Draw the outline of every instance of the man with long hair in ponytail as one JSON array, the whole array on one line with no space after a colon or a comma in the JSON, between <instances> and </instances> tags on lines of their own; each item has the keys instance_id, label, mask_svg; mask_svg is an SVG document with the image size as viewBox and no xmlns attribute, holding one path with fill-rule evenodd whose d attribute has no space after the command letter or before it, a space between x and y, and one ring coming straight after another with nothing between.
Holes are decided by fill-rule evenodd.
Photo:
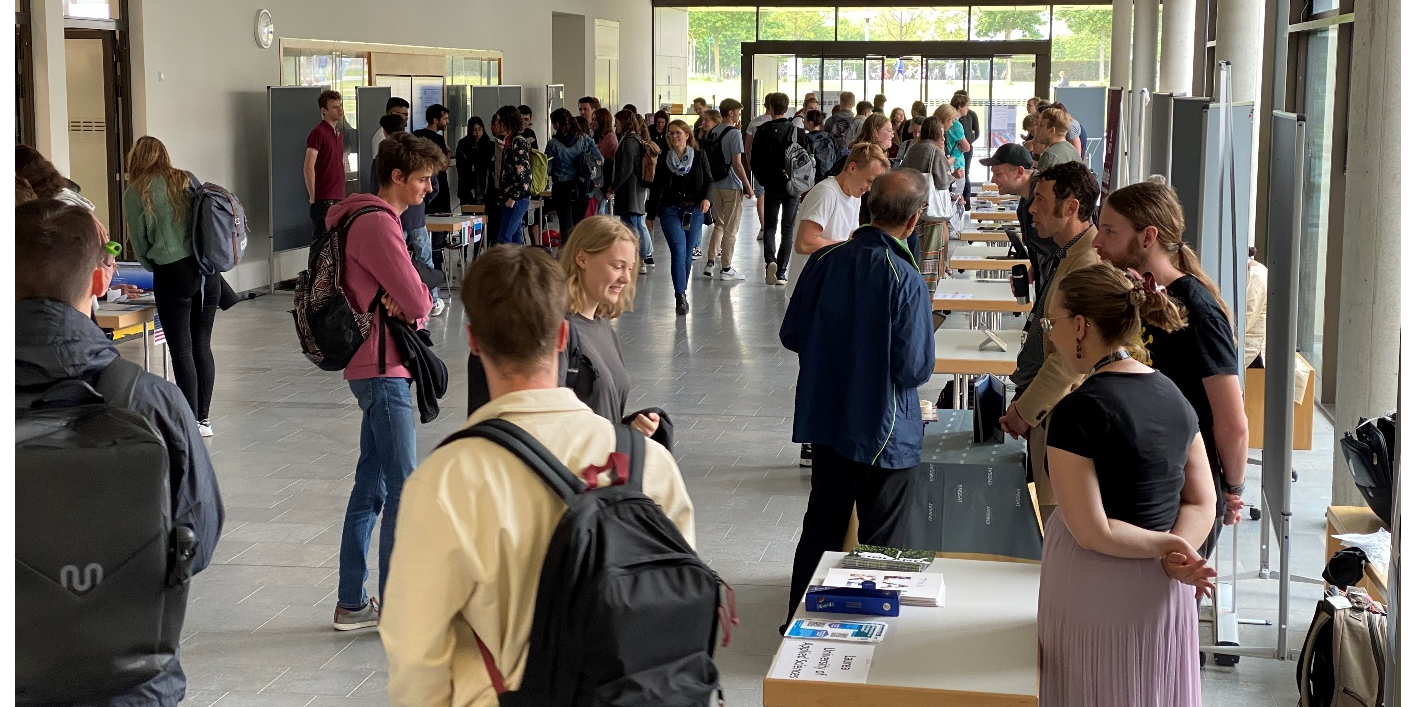
<instances>
[{"instance_id":1,"label":"man with long hair in ponytail","mask_svg":"<svg viewBox=\"0 0 1414 707\"><path fill-rule=\"evenodd\" d=\"M1094 244L1102 259L1154 283L1186 309L1188 325L1172 334L1146 325L1143 340L1152 357L1154 367L1174 381L1195 410L1219 494L1218 522L1201 550L1205 557L1210 555L1222 525L1234 525L1240 520L1248 449L1248 433L1241 386L1238 376L1242 361L1232 329L1230 309L1214 283L1202 269L1196 254L1181 239L1185 224L1182 207L1174 190L1162 182L1152 181L1133 184L1111 194L1105 202Z\"/></svg>"}]
</instances>

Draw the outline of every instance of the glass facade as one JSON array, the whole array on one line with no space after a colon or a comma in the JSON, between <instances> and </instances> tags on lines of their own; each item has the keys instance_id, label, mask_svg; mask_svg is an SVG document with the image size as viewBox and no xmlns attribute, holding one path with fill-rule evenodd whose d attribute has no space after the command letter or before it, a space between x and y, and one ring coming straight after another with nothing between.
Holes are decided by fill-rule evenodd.
<instances>
[{"instance_id":1,"label":"glass facade","mask_svg":"<svg viewBox=\"0 0 1414 707\"><path fill-rule=\"evenodd\" d=\"M989 41L1043 40L1051 38L1051 6L1036 6L997 7L991 6L971 8L971 27L970 36L972 40Z\"/></svg>"},{"instance_id":2,"label":"glass facade","mask_svg":"<svg viewBox=\"0 0 1414 707\"><path fill-rule=\"evenodd\" d=\"M1334 138L1337 28L1329 28L1308 34L1306 42L1306 60L1303 111L1308 119L1309 156L1303 193L1303 221L1300 232L1300 261L1298 293L1297 348L1317 372L1321 371L1325 344L1324 340L1327 277L1332 273L1328 266L1328 231L1331 203L1331 179L1335 168L1333 152Z\"/></svg>"},{"instance_id":3,"label":"glass facade","mask_svg":"<svg viewBox=\"0 0 1414 707\"><path fill-rule=\"evenodd\" d=\"M1084 86L1089 85L1109 86L1111 28L1113 12L1111 6L1068 5L1054 6L1052 14L1052 85Z\"/></svg>"}]
</instances>

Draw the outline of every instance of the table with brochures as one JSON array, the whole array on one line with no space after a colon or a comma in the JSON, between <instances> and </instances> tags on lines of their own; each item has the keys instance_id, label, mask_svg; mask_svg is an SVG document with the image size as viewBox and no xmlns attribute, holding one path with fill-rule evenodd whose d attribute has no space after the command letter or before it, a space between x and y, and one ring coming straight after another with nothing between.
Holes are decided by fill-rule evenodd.
<instances>
[{"instance_id":1,"label":"table with brochures","mask_svg":"<svg viewBox=\"0 0 1414 707\"><path fill-rule=\"evenodd\" d=\"M970 560L940 555L927 571L943 573L947 596L943 607L902 606L897 617L813 613L798 609L794 617L841 621L875 621L889 624L882 640L863 651L870 656L853 663L850 678L821 680L810 664L795 670L802 642L785 638L763 683L764 707L822 707L954 705L972 707L1021 707L1038 705L1039 661L1036 619L1040 571L1038 563ZM846 556L841 552L825 552L812 580L818 582ZM857 650L852 644L828 642L831 648Z\"/></svg>"}]
</instances>

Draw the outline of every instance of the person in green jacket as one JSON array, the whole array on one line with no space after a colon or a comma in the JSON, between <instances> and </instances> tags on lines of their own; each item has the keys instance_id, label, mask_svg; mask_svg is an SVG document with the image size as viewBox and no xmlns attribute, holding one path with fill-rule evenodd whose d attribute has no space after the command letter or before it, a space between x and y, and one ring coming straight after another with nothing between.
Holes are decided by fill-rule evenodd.
<instances>
[{"instance_id":1,"label":"person in green jacket","mask_svg":"<svg viewBox=\"0 0 1414 707\"><path fill-rule=\"evenodd\" d=\"M153 286L158 316L164 329L177 384L194 412L202 437L213 435L209 417L215 377L215 363L210 342L221 291L220 276L203 277L194 254L191 227L192 198L189 189L195 179L188 173L174 168L165 145L156 138L146 135L137 141L127 156L127 187L123 194L124 215L132 248L141 266L154 273Z\"/></svg>"}]
</instances>

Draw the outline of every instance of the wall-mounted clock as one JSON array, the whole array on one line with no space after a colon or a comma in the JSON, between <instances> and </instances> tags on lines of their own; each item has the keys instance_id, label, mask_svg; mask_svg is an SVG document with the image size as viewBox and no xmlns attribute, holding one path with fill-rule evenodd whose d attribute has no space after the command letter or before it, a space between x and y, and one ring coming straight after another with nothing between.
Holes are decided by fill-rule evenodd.
<instances>
[{"instance_id":1,"label":"wall-mounted clock","mask_svg":"<svg viewBox=\"0 0 1414 707\"><path fill-rule=\"evenodd\" d=\"M275 29L273 20L269 11L265 9L261 9L258 13L255 25L255 32L256 40L259 46L264 49L268 49L272 45L275 35Z\"/></svg>"}]
</instances>

